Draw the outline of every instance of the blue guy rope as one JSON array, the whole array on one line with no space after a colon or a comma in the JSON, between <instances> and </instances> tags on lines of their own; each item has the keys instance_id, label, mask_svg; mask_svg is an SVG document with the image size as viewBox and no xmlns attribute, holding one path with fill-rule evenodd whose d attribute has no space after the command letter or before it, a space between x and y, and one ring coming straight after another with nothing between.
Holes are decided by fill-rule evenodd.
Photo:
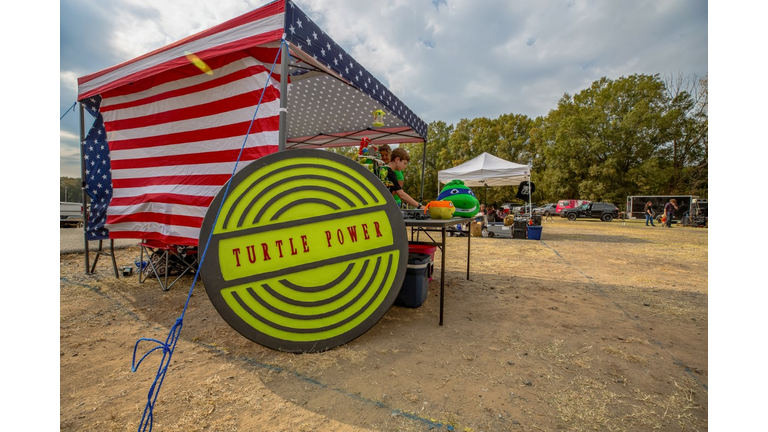
<instances>
[{"instance_id":1,"label":"blue guy rope","mask_svg":"<svg viewBox=\"0 0 768 432\"><path fill-rule=\"evenodd\" d=\"M154 417L153 410L159 394L160 388L163 382L182 329L184 316L200 273L196 272L181 315L170 330L165 342L148 338L140 338L135 344L132 362L131 371L135 373L144 359L152 353L158 350L162 350L162 356L155 379L150 387L145 408L138 428L138 432L152 431ZM265 86L260 97L233 169L230 179L227 183L222 200L217 211L213 226L216 226L220 212L229 192L231 181L235 174L253 124L272 76L273 71L283 49L287 49L287 43L283 37ZM136 355L139 345L142 341L151 342L156 345L148 350L136 363ZM213 230L210 231L204 250L201 255L198 267L201 267L205 259ZM281 77L282 80L288 77Z\"/></svg>"},{"instance_id":2,"label":"blue guy rope","mask_svg":"<svg viewBox=\"0 0 768 432\"><path fill-rule=\"evenodd\" d=\"M74 112L75 111L75 107L77 102L74 102L64 113L60 118L61 121L70 111Z\"/></svg>"}]
</instances>

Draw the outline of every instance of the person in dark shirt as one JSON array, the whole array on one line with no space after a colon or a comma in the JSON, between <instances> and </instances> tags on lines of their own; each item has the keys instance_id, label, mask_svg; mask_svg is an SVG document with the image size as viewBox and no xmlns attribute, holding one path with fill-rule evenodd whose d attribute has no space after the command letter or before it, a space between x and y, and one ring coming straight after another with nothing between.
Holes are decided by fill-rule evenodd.
<instances>
[{"instance_id":1,"label":"person in dark shirt","mask_svg":"<svg viewBox=\"0 0 768 432\"><path fill-rule=\"evenodd\" d=\"M666 226L667 228L671 228L672 220L674 213L674 211L678 209L676 199L670 199L670 201L665 205L664 209L666 217Z\"/></svg>"},{"instance_id":2,"label":"person in dark shirt","mask_svg":"<svg viewBox=\"0 0 768 432\"><path fill-rule=\"evenodd\" d=\"M492 223L499 222L497 211L495 209L491 204L487 209L487 219L488 223Z\"/></svg>"},{"instance_id":3,"label":"person in dark shirt","mask_svg":"<svg viewBox=\"0 0 768 432\"><path fill-rule=\"evenodd\" d=\"M388 165L389 169L387 173L387 180L385 181L385 185L393 195L399 197L401 201L418 209L419 209L423 206L410 196L403 190L395 172L396 171L404 171L410 158L406 150L400 147L398 147L392 151L389 164Z\"/></svg>"},{"instance_id":4,"label":"person in dark shirt","mask_svg":"<svg viewBox=\"0 0 768 432\"><path fill-rule=\"evenodd\" d=\"M653 210L652 205L653 205L651 201L648 201L645 206L644 212L646 220L645 224L648 226L650 221L650 225L655 227L655 226L653 218Z\"/></svg>"}]
</instances>

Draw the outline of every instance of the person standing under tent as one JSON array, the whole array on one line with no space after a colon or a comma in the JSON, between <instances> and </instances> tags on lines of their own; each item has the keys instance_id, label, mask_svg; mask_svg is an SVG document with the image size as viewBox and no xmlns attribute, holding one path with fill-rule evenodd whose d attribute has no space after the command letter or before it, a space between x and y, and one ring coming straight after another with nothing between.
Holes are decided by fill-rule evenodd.
<instances>
[{"instance_id":1,"label":"person standing under tent","mask_svg":"<svg viewBox=\"0 0 768 432\"><path fill-rule=\"evenodd\" d=\"M487 212L486 217L488 223L494 223L499 222L498 214L497 213L493 205L489 205L487 208Z\"/></svg>"},{"instance_id":2,"label":"person standing under tent","mask_svg":"<svg viewBox=\"0 0 768 432\"><path fill-rule=\"evenodd\" d=\"M405 187L404 186L404 174L403 170L395 170L395 175L401 188ZM398 202L398 206L402 206L402 202L400 201L399 197L395 196L396 201Z\"/></svg>"},{"instance_id":3,"label":"person standing under tent","mask_svg":"<svg viewBox=\"0 0 768 432\"><path fill-rule=\"evenodd\" d=\"M480 204L480 208L479 212L475 215L475 221L478 222L482 223L483 227L487 226L486 209L484 204Z\"/></svg>"},{"instance_id":4,"label":"person standing under tent","mask_svg":"<svg viewBox=\"0 0 768 432\"><path fill-rule=\"evenodd\" d=\"M382 182L386 182L386 178L391 155L391 149L386 143L378 147L378 152L380 156L381 160L376 160L377 164L381 161L381 165L377 167L377 174L382 181Z\"/></svg>"},{"instance_id":5,"label":"person standing under tent","mask_svg":"<svg viewBox=\"0 0 768 432\"><path fill-rule=\"evenodd\" d=\"M385 185L392 193L394 197L399 197L401 201L418 209L422 208L422 205L407 194L403 189L395 173L397 171L404 171L410 159L410 157L405 149L398 147L391 153Z\"/></svg>"},{"instance_id":6,"label":"person standing under tent","mask_svg":"<svg viewBox=\"0 0 768 432\"><path fill-rule=\"evenodd\" d=\"M653 205L651 201L648 201L645 206L644 211L645 218L646 220L645 225L648 226L650 221L650 226L655 226L653 218L654 217L653 210Z\"/></svg>"},{"instance_id":7,"label":"person standing under tent","mask_svg":"<svg viewBox=\"0 0 768 432\"><path fill-rule=\"evenodd\" d=\"M664 210L666 217L666 227L671 229L672 220L674 211L678 209L676 199L673 198L665 205Z\"/></svg>"},{"instance_id":8,"label":"person standing under tent","mask_svg":"<svg viewBox=\"0 0 768 432\"><path fill-rule=\"evenodd\" d=\"M383 166L385 166L390 162L391 150L391 149L387 144L383 144L378 147L378 151L380 155Z\"/></svg>"},{"instance_id":9,"label":"person standing under tent","mask_svg":"<svg viewBox=\"0 0 768 432\"><path fill-rule=\"evenodd\" d=\"M379 147L379 152L382 160L384 164L380 169L380 177L386 184L385 178L389 169L388 165L391 159L392 149L386 144L384 144ZM404 183L404 177L402 171L396 171L395 174L402 189ZM398 207L402 207L402 202L399 196L395 195L394 197Z\"/></svg>"}]
</instances>

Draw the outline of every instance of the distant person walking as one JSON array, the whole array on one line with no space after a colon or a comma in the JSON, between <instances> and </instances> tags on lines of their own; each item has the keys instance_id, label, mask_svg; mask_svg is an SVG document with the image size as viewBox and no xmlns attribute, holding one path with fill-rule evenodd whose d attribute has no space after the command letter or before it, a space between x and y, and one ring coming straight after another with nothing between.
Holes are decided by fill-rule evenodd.
<instances>
[{"instance_id":1,"label":"distant person walking","mask_svg":"<svg viewBox=\"0 0 768 432\"><path fill-rule=\"evenodd\" d=\"M653 205L651 201L648 201L645 206L644 211L646 222L645 221L646 226L649 226L649 222L650 222L650 226L655 226L653 218L654 218L653 209Z\"/></svg>"},{"instance_id":2,"label":"distant person walking","mask_svg":"<svg viewBox=\"0 0 768 432\"><path fill-rule=\"evenodd\" d=\"M670 199L670 201L665 205L664 210L666 218L666 226L667 228L671 228L672 219L673 217L674 211L678 209L676 199Z\"/></svg>"}]
</instances>

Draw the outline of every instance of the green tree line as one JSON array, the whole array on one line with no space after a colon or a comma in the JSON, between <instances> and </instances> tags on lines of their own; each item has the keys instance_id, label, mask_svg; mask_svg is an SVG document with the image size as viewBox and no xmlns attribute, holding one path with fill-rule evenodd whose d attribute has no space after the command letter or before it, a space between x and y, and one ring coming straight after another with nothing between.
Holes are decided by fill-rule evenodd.
<instances>
[{"instance_id":1,"label":"green tree line","mask_svg":"<svg viewBox=\"0 0 768 432\"><path fill-rule=\"evenodd\" d=\"M663 78L658 75L636 75L614 79L602 78L576 95L565 94L546 116L533 118L518 114L504 114L495 119L484 118L462 119L454 126L438 120L429 124L423 202L435 199L438 193L437 172L461 164L485 152L513 162L532 165L532 180L536 187L533 202L555 202L560 199L582 199L623 204L629 195L696 195L707 198L708 178L708 79L682 76ZM406 170L406 192L415 198L420 196L421 163L424 144L404 144L412 159ZM474 188L479 201L497 205L515 201L516 186Z\"/></svg>"},{"instance_id":2,"label":"green tree line","mask_svg":"<svg viewBox=\"0 0 768 432\"><path fill-rule=\"evenodd\" d=\"M82 191L81 182L80 178L64 177L60 177L60 202L69 202L82 203Z\"/></svg>"}]
</instances>

